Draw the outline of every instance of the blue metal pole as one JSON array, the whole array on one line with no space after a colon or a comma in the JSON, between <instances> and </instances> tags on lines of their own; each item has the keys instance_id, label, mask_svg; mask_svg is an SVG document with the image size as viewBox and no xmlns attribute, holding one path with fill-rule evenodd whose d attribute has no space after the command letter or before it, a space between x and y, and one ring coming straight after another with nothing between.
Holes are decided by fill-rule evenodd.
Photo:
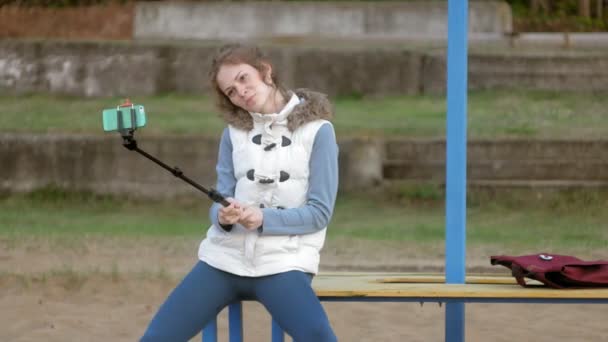
<instances>
[{"instance_id":1,"label":"blue metal pole","mask_svg":"<svg viewBox=\"0 0 608 342\"><path fill-rule=\"evenodd\" d=\"M461 284L465 282L466 208L466 168L467 128L467 58L468 0L448 0L448 38L447 61L447 112L446 163L446 284ZM465 313L464 302L446 303L445 341L458 342L464 341L464 317Z\"/></svg>"},{"instance_id":2,"label":"blue metal pole","mask_svg":"<svg viewBox=\"0 0 608 342\"><path fill-rule=\"evenodd\" d=\"M229 318L229 342L243 342L243 331L242 308L242 302L238 302L229 305L229 312L228 310Z\"/></svg>"},{"instance_id":3,"label":"blue metal pole","mask_svg":"<svg viewBox=\"0 0 608 342\"><path fill-rule=\"evenodd\" d=\"M215 318L207 324L204 328L202 334L202 342L216 342L217 340L217 319Z\"/></svg>"}]
</instances>

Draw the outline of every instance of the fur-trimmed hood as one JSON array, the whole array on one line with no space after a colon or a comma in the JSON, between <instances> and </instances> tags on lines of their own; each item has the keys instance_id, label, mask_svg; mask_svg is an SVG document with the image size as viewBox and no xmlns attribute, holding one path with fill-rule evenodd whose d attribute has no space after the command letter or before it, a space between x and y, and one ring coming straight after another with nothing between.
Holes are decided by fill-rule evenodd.
<instances>
[{"instance_id":1,"label":"fur-trimmed hood","mask_svg":"<svg viewBox=\"0 0 608 342\"><path fill-rule=\"evenodd\" d=\"M288 122L287 127L292 132L299 127L309 122L320 119L329 120L333 119L333 111L332 106L325 94L305 89L297 89L294 92L302 102L296 106L288 117ZM228 113L224 113L223 117L227 124L234 126L236 128L248 131L253 129L253 119L250 113L240 108L234 112ZM289 92L288 99L293 93Z\"/></svg>"}]
</instances>

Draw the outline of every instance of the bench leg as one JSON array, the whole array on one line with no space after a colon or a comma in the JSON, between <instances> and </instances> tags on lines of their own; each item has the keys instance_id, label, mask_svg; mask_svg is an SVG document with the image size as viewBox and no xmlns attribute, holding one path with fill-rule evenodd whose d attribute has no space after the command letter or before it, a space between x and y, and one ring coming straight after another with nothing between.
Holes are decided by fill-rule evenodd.
<instances>
[{"instance_id":1,"label":"bench leg","mask_svg":"<svg viewBox=\"0 0 608 342\"><path fill-rule=\"evenodd\" d=\"M228 314L229 316L229 342L243 342L242 311L242 305L239 301L238 303L229 304ZM202 342L217 342L217 318L215 318L205 326L202 333Z\"/></svg>"},{"instance_id":2,"label":"bench leg","mask_svg":"<svg viewBox=\"0 0 608 342\"><path fill-rule=\"evenodd\" d=\"M202 334L202 342L217 342L217 319L215 318L207 324L204 328Z\"/></svg>"},{"instance_id":3,"label":"bench leg","mask_svg":"<svg viewBox=\"0 0 608 342\"><path fill-rule=\"evenodd\" d=\"M243 342L243 330L242 307L242 302L237 302L239 303L234 303L229 305L229 342Z\"/></svg>"},{"instance_id":4,"label":"bench leg","mask_svg":"<svg viewBox=\"0 0 608 342\"><path fill-rule=\"evenodd\" d=\"M272 342L284 342L284 333L282 329L278 323L273 319L272 320Z\"/></svg>"},{"instance_id":5,"label":"bench leg","mask_svg":"<svg viewBox=\"0 0 608 342\"><path fill-rule=\"evenodd\" d=\"M243 342L243 330L242 307L242 302L229 304L229 342ZM204 327L202 334L202 342L217 342L217 318L215 318ZM284 342L284 332L277 322L273 318L272 323L272 342Z\"/></svg>"},{"instance_id":6,"label":"bench leg","mask_svg":"<svg viewBox=\"0 0 608 342\"><path fill-rule=\"evenodd\" d=\"M452 302L446 303L445 314L445 342L464 342L465 332L465 304L462 302Z\"/></svg>"}]
</instances>

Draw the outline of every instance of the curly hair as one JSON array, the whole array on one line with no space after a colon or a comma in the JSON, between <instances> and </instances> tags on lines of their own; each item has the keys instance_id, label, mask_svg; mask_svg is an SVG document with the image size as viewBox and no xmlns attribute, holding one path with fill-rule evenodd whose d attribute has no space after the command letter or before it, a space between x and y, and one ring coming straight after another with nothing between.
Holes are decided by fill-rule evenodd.
<instances>
[{"instance_id":1,"label":"curly hair","mask_svg":"<svg viewBox=\"0 0 608 342\"><path fill-rule=\"evenodd\" d=\"M274 87L278 91L285 97L287 97L287 92L281 85L277 71L273 66L270 59L265 55L259 47L255 46L246 45L238 43L232 43L220 47L218 51L212 60L209 76L212 89L214 89L217 99L216 107L224 114L232 114L244 110L230 102L229 98L221 89L217 81L217 77L220 67L226 64L234 65L239 64L246 64L250 65L260 72L263 76L267 71L268 66L271 66L272 72L270 76L272 82L267 84Z\"/></svg>"}]
</instances>

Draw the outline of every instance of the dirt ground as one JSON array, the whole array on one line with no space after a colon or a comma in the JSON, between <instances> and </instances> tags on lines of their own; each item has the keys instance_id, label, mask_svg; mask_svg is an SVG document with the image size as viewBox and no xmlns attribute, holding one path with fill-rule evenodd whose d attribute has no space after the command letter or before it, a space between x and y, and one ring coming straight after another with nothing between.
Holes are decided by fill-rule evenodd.
<instances>
[{"instance_id":1,"label":"dirt ground","mask_svg":"<svg viewBox=\"0 0 608 342\"><path fill-rule=\"evenodd\" d=\"M189 239L115 239L86 237L76 240L25 238L0 240L0 341L133 341L138 339L158 307L176 284L195 262L197 241ZM498 304L466 304L466 341L604 341L608 335L608 306L569 304L560 305ZM444 341L444 306L433 303L341 303L323 303L340 341ZM364 245L349 240L329 243L320 269L328 271L351 269L408 271L417 269L435 271L441 268L440 248L418 249L388 244ZM244 303L245 341L270 341L270 317L258 303ZM485 266L487 251L471 251L467 262L480 270L506 272ZM222 312L218 324L221 341L227 341L227 314Z\"/></svg>"}]
</instances>

